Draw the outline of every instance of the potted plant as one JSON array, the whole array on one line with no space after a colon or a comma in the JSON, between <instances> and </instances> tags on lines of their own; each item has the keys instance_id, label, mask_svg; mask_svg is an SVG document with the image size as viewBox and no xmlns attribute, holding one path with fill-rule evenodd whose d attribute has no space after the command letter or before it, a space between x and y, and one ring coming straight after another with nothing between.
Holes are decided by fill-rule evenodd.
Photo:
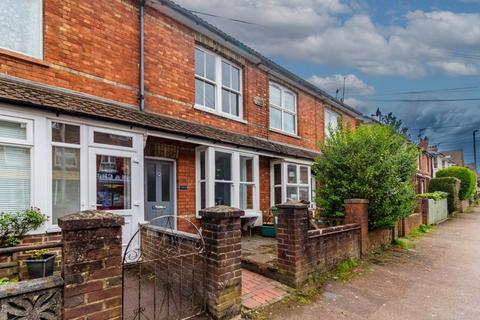
<instances>
[{"instance_id":1,"label":"potted plant","mask_svg":"<svg viewBox=\"0 0 480 320\"><path fill-rule=\"evenodd\" d=\"M32 254L31 258L25 261L30 279L45 277L53 275L55 258L57 256L53 253L50 253L46 248L41 250L34 250L26 252Z\"/></svg>"}]
</instances>

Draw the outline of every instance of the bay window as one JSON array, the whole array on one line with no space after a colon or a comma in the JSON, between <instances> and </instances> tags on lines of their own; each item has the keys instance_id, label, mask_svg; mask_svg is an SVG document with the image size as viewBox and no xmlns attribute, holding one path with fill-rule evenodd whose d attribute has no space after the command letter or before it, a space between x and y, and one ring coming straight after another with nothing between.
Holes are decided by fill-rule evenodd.
<instances>
[{"instance_id":1,"label":"bay window","mask_svg":"<svg viewBox=\"0 0 480 320\"><path fill-rule=\"evenodd\" d=\"M296 95L291 91L286 88L275 83L270 83L269 88L270 121L270 128L276 130L291 134L297 134L297 110Z\"/></svg>"},{"instance_id":2,"label":"bay window","mask_svg":"<svg viewBox=\"0 0 480 320\"><path fill-rule=\"evenodd\" d=\"M43 55L43 13L42 4L43 0L2 0L0 3L0 48L3 48L41 59Z\"/></svg>"},{"instance_id":3,"label":"bay window","mask_svg":"<svg viewBox=\"0 0 480 320\"><path fill-rule=\"evenodd\" d=\"M259 167L257 155L210 147L202 147L197 149L197 211L209 207L220 205L224 205L239 208L251 213L258 213L259 209L259 202L258 173Z\"/></svg>"},{"instance_id":4,"label":"bay window","mask_svg":"<svg viewBox=\"0 0 480 320\"><path fill-rule=\"evenodd\" d=\"M231 62L203 48L197 47L195 50L195 106L205 111L217 113L222 116L240 119L243 117L242 103L241 76L241 69Z\"/></svg>"},{"instance_id":5,"label":"bay window","mask_svg":"<svg viewBox=\"0 0 480 320\"><path fill-rule=\"evenodd\" d=\"M5 212L16 212L26 209L31 206L31 185L32 177L31 149L33 141L32 121L12 117L0 116L0 213Z\"/></svg>"},{"instance_id":6,"label":"bay window","mask_svg":"<svg viewBox=\"0 0 480 320\"><path fill-rule=\"evenodd\" d=\"M290 200L295 201L300 200L312 202L313 198L313 181L311 173L311 169L309 165L298 164L281 161L272 162L271 169L271 187L272 193L271 201L272 207Z\"/></svg>"}]
</instances>

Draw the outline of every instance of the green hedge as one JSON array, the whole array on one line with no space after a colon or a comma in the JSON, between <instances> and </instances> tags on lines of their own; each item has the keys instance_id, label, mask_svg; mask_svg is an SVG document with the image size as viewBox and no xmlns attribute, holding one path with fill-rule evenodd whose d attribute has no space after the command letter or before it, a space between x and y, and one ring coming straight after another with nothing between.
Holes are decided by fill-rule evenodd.
<instances>
[{"instance_id":1,"label":"green hedge","mask_svg":"<svg viewBox=\"0 0 480 320\"><path fill-rule=\"evenodd\" d=\"M461 182L459 194L459 198L462 200L465 200L473 198L475 192L476 178L475 173L471 170L465 167L456 166L452 166L438 171L435 177L453 177L458 178Z\"/></svg>"},{"instance_id":2,"label":"green hedge","mask_svg":"<svg viewBox=\"0 0 480 320\"><path fill-rule=\"evenodd\" d=\"M429 185L429 191L430 193L438 191L444 192L448 193L448 208L449 214L453 212L457 209L458 203L458 193L455 187L455 184L458 179L453 177L440 177L438 178L434 178L430 180Z\"/></svg>"},{"instance_id":3,"label":"green hedge","mask_svg":"<svg viewBox=\"0 0 480 320\"><path fill-rule=\"evenodd\" d=\"M418 193L417 198L425 198L429 199L438 200L443 199L448 197L448 193L446 192L440 191L436 191L434 192L419 194Z\"/></svg>"}]
</instances>

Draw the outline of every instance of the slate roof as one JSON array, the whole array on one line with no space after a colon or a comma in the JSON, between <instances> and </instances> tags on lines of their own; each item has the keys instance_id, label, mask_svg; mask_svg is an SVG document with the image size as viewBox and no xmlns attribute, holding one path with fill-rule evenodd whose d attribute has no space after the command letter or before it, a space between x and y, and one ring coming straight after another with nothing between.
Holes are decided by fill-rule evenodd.
<instances>
[{"instance_id":1,"label":"slate roof","mask_svg":"<svg viewBox=\"0 0 480 320\"><path fill-rule=\"evenodd\" d=\"M312 150L308 150L242 134L227 131L209 126L178 119L158 114L140 111L131 107L96 99L82 94L77 94L33 83L7 77L0 77L0 101L13 103L30 107L64 113L91 117L101 120L126 124L171 133L200 138L271 152L280 155L309 159L313 159L320 154Z\"/></svg>"}]
</instances>

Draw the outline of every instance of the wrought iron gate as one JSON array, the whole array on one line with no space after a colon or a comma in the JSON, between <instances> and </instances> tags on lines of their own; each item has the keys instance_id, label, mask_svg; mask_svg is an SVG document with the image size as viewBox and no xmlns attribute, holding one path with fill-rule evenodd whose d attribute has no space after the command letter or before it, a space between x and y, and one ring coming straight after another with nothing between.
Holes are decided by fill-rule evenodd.
<instances>
[{"instance_id":1,"label":"wrought iron gate","mask_svg":"<svg viewBox=\"0 0 480 320\"><path fill-rule=\"evenodd\" d=\"M129 320L190 319L201 315L205 312L205 245L201 234L197 227L188 220L174 216L162 216L151 220L147 225L142 225L130 240L124 253L123 262L123 320ZM191 234L175 230L177 219L181 223L192 226L196 234Z\"/></svg>"}]
</instances>

